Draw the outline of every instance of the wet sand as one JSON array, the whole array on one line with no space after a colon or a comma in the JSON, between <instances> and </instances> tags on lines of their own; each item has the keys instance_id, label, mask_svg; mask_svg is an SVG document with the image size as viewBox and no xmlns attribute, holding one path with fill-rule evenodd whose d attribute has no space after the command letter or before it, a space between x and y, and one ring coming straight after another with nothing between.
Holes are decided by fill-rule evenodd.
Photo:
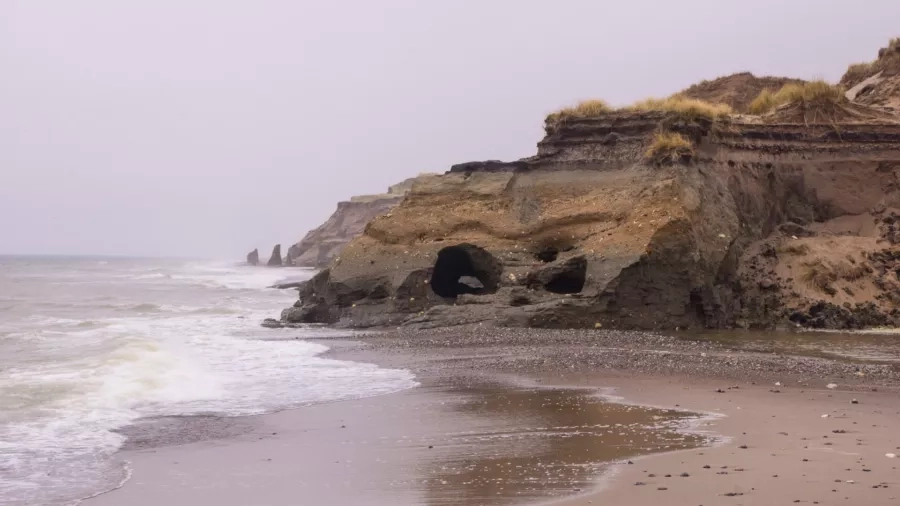
<instances>
[{"instance_id":1,"label":"wet sand","mask_svg":"<svg viewBox=\"0 0 900 506\"><path fill-rule=\"evenodd\" d=\"M133 476L126 486L83 503L87 505L288 504L447 505L556 503L571 505L602 504L648 504L662 500L675 504L890 504L900 490L899 460L885 457L885 453L900 453L896 428L900 412L893 367L737 351L709 343L680 343L664 337L621 333L588 334L576 332L502 331L474 328L412 335L394 334L364 338L359 342L330 341L333 357L412 368L424 386L388 396L313 406L224 422L214 417L168 423L167 431L149 424L131 435L131 448L120 455L131 462ZM628 403L658 406L662 411L600 401L596 394L609 386ZM840 378L837 390L824 387L829 378ZM708 415L702 422L688 412Z\"/></svg>"}]
</instances>

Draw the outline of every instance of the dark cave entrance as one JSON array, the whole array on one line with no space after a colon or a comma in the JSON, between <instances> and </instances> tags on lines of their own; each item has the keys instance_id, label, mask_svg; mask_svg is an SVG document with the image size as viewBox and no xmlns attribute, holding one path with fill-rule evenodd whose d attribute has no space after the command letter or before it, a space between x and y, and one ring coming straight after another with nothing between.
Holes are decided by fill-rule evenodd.
<instances>
[{"instance_id":1,"label":"dark cave entrance","mask_svg":"<svg viewBox=\"0 0 900 506\"><path fill-rule=\"evenodd\" d=\"M499 287L502 265L495 257L482 248L471 244L460 244L441 249L438 253L438 257L433 270L430 285L435 294L447 298L454 298L462 294L472 294L481 295L495 293Z\"/></svg>"},{"instance_id":2,"label":"dark cave entrance","mask_svg":"<svg viewBox=\"0 0 900 506\"><path fill-rule=\"evenodd\" d=\"M582 257L576 257L568 261L556 271L544 285L544 288L548 291L559 294L571 294L580 293L583 289L586 281L587 261Z\"/></svg>"}]
</instances>

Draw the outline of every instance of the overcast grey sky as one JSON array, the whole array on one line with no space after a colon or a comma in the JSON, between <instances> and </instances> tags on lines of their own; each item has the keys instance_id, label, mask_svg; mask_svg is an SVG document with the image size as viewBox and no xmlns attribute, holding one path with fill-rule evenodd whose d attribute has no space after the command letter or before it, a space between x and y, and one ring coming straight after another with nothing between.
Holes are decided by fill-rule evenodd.
<instances>
[{"instance_id":1,"label":"overcast grey sky","mask_svg":"<svg viewBox=\"0 0 900 506\"><path fill-rule=\"evenodd\" d=\"M592 0L355 0L0 0L0 253L50 253L240 257L256 246L266 255L275 242L292 243L331 214L337 201L352 195L379 192L392 183L424 171L444 171L453 163L488 158L512 159L533 154L545 113L579 99L599 97L619 105L652 95L666 95L702 79L745 70L766 74L837 80L849 63L873 59L890 37L900 35L900 1L764 0L631 0L624 2Z\"/></svg>"}]
</instances>

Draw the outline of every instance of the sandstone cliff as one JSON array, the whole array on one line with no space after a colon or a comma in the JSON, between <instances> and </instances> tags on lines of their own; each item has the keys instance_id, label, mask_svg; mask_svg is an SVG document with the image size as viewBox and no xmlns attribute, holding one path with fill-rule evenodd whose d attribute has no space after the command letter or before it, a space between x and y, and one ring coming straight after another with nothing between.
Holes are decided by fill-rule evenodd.
<instances>
[{"instance_id":1,"label":"sandstone cliff","mask_svg":"<svg viewBox=\"0 0 900 506\"><path fill-rule=\"evenodd\" d=\"M354 238L361 234L367 223L377 216L387 213L403 200L416 178L410 178L389 188L387 193L354 197L349 201L339 203L336 210L325 223L307 233L301 241L289 247L286 260L287 265L310 267L324 267L331 263L340 253L344 246ZM418 178L426 178L433 175L423 174Z\"/></svg>"},{"instance_id":2,"label":"sandstone cliff","mask_svg":"<svg viewBox=\"0 0 900 506\"><path fill-rule=\"evenodd\" d=\"M347 326L398 325L436 326L485 321L514 326L650 328L723 327L769 327L788 323L817 327L849 328L897 324L900 286L900 124L889 110L858 103L819 104L799 98L762 116L703 117L672 110L603 110L590 117L572 117L550 124L535 156L508 163L495 161L460 164L442 176L415 182L406 198L389 213L375 218L328 269L323 270L301 289L300 301L282 314L282 321L335 323ZM655 156L659 142L673 136L687 144L665 157Z\"/></svg>"}]
</instances>

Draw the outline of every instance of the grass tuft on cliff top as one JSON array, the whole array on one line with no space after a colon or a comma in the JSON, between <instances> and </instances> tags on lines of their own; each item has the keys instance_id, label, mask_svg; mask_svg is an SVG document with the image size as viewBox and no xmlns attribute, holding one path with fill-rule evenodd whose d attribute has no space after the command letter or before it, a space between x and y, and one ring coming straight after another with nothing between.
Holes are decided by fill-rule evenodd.
<instances>
[{"instance_id":1,"label":"grass tuft on cliff top","mask_svg":"<svg viewBox=\"0 0 900 506\"><path fill-rule=\"evenodd\" d=\"M703 100L689 98L679 95L674 95L663 99L651 98L640 101L625 108L626 110L639 111L661 111L674 113L688 120L694 121L698 119L705 119L711 121L726 118L734 113L732 108L726 104L704 102Z\"/></svg>"},{"instance_id":2,"label":"grass tuft on cliff top","mask_svg":"<svg viewBox=\"0 0 900 506\"><path fill-rule=\"evenodd\" d=\"M605 101L597 99L582 101L571 107L566 107L548 115L545 119L545 127L551 129L565 123L568 119L575 118L584 118L600 116L615 111Z\"/></svg>"},{"instance_id":3,"label":"grass tuft on cliff top","mask_svg":"<svg viewBox=\"0 0 900 506\"><path fill-rule=\"evenodd\" d=\"M678 95L674 95L667 98L659 99L654 98L643 100L626 107L615 109L602 100L591 100L583 101L572 107L567 107L548 115L545 119L545 129L549 132L555 129L571 118L583 118L596 117L617 111L659 111L673 113L689 121L695 121L702 118L711 121L725 118L733 114L732 108L725 104L715 104Z\"/></svg>"},{"instance_id":4,"label":"grass tuft on cliff top","mask_svg":"<svg viewBox=\"0 0 900 506\"><path fill-rule=\"evenodd\" d=\"M787 84L774 94L768 90L763 90L749 106L749 113L757 115L766 114L787 103L814 104L839 104L846 101L844 90L841 86L832 85L823 80L817 80L799 84Z\"/></svg>"},{"instance_id":5,"label":"grass tuft on cliff top","mask_svg":"<svg viewBox=\"0 0 900 506\"><path fill-rule=\"evenodd\" d=\"M655 135L653 141L646 152L645 157L650 160L658 163L669 162L669 163L677 161L685 157L693 156L694 152L694 147L691 141L681 134L672 132L660 132Z\"/></svg>"}]
</instances>

